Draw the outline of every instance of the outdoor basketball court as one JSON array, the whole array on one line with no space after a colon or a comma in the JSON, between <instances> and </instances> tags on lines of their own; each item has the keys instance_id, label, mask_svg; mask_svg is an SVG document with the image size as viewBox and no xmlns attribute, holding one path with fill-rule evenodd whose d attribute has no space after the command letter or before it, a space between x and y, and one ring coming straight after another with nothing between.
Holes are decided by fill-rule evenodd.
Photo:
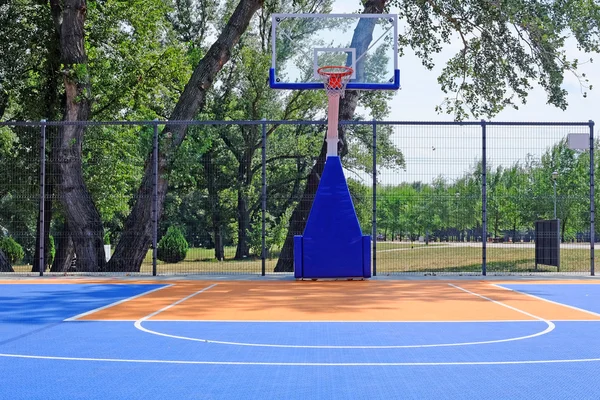
<instances>
[{"instance_id":1,"label":"outdoor basketball court","mask_svg":"<svg viewBox=\"0 0 600 400\"><path fill-rule=\"evenodd\" d=\"M478 398L495 399L600 398L597 376L600 369L600 283L594 279L566 280L450 280L293 281L289 276L283 280L159 280L55 278L37 279L13 279L0 281L0 385L3 398L15 399L175 399L371 399Z\"/></svg>"},{"instance_id":2,"label":"outdoor basketball court","mask_svg":"<svg viewBox=\"0 0 600 400\"><path fill-rule=\"evenodd\" d=\"M6 278L0 282L0 398L13 399L499 399L600 399L600 281L593 278L540 278L388 279L379 277L367 280L374 272L372 238L360 227L339 156L340 144L340 102L347 90L397 90L401 87L398 60L398 15L386 14L272 14L272 62L269 74L269 87L279 90L325 90L328 97L326 146L327 158L303 234L294 236L294 275L184 280L161 278ZM153 250L157 249L158 212L153 212ZM44 202L40 201L39 237L44 237ZM154 173L153 205L158 205L158 172ZM44 240L39 240L40 265L46 265ZM487 238L487 211L483 211L482 238ZM158 153L158 124L155 120L155 148ZM590 223L590 243L594 243L595 226ZM584 139L593 144L592 122L589 133ZM46 197L43 172L40 199ZM594 199L592 167L590 199ZM486 170L484 150L482 170ZM594 265L593 244L590 261ZM266 171L263 189L266 197Z\"/></svg>"}]
</instances>

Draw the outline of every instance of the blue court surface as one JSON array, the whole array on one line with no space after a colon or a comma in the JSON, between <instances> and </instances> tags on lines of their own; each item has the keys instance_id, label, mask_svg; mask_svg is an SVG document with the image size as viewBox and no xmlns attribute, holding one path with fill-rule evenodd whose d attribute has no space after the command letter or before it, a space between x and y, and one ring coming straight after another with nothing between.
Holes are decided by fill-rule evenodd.
<instances>
[{"instance_id":1,"label":"blue court surface","mask_svg":"<svg viewBox=\"0 0 600 400\"><path fill-rule=\"evenodd\" d=\"M517 309L528 319L475 321L352 321L244 321L244 314L237 320L160 320L160 312L173 309L190 300L183 298L138 320L81 320L82 316L110 309L164 288L164 284L83 284L0 284L0 399L404 399L600 399L600 284L524 284L512 282L495 285L509 294L513 291L536 304L546 304L589 315L590 319L554 320ZM502 300L480 295L479 302L494 301L500 307L517 308Z\"/></svg>"}]
</instances>

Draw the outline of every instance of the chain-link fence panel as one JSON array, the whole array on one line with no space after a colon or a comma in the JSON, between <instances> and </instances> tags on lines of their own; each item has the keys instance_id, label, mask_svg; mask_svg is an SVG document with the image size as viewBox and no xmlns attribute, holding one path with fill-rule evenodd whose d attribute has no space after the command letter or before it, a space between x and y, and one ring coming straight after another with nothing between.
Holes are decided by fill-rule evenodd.
<instances>
[{"instance_id":1,"label":"chain-link fence panel","mask_svg":"<svg viewBox=\"0 0 600 400\"><path fill-rule=\"evenodd\" d=\"M481 127L476 124L395 123L384 127L391 130L385 134L384 129L378 129L378 160L376 262L378 275L401 273L433 274L446 273L481 273L482 212L481 191L481 164L482 142ZM384 158L393 155L400 161L394 164Z\"/></svg>"},{"instance_id":2,"label":"chain-link fence panel","mask_svg":"<svg viewBox=\"0 0 600 400\"><path fill-rule=\"evenodd\" d=\"M571 134L588 135L590 130L587 124L548 124L541 126L533 124L523 125L518 124L489 125L486 132L487 146L487 216L488 226L487 249L487 273L492 274L550 272L573 273L590 273L590 183L589 136L585 148L575 148L568 142ZM544 253L554 253L553 258L543 257ZM548 223L557 220L557 225ZM551 230L542 227L546 226L552 226Z\"/></svg>"},{"instance_id":3,"label":"chain-link fence panel","mask_svg":"<svg viewBox=\"0 0 600 400\"><path fill-rule=\"evenodd\" d=\"M0 272L24 274L39 271L39 231L38 218L40 210L40 178L41 130L39 125L31 124L1 124L0 130ZM53 247L48 246L51 253Z\"/></svg>"},{"instance_id":4,"label":"chain-link fence panel","mask_svg":"<svg viewBox=\"0 0 600 400\"><path fill-rule=\"evenodd\" d=\"M4 123L0 125L0 225L2 245L0 272L32 274L43 272L61 274L235 274L292 273L294 266L293 236L303 234L326 161L324 141L326 123L321 121L147 121L143 122L92 122ZM600 163L590 168L591 149L570 140L589 141L593 123L458 123L422 122L340 121L342 166L358 222L364 235L372 235L372 267L378 275L402 273L429 274L504 274L544 272L591 273L594 256L590 177ZM560 243L557 263L544 264L538 257L536 223L542 221L560 221L555 237Z\"/></svg>"},{"instance_id":5,"label":"chain-link fence panel","mask_svg":"<svg viewBox=\"0 0 600 400\"><path fill-rule=\"evenodd\" d=\"M267 137L265 165L266 175L265 254L266 272L291 273L294 269L294 256L293 239L295 235L302 235L312 206L324 166L324 138L327 127L324 122L310 122L301 123L272 123L267 126L266 133Z\"/></svg>"}]
</instances>

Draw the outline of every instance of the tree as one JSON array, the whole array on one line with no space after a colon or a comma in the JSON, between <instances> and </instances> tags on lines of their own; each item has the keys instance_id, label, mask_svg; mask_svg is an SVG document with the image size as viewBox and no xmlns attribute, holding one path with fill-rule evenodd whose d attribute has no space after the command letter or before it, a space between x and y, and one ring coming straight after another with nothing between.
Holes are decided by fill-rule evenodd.
<instances>
[{"instance_id":1,"label":"tree","mask_svg":"<svg viewBox=\"0 0 600 400\"><path fill-rule=\"evenodd\" d=\"M299 91L287 96L278 91L271 90L268 84L271 53L270 35L271 31L269 10L262 9L257 22L249 30L251 34L242 39L234 54L236 62L232 64L227 79L218 92L224 94L219 98L230 100L220 104L220 108L226 110L225 116L232 119L249 119L256 120L268 115L270 119L307 119L316 113L316 109L324 107L325 101L323 94L310 91ZM221 139L236 161L237 175L235 179L237 195L237 245L235 259L241 259L249 256L248 234L253 215L260 210L260 182L258 178L260 170L260 159L258 152L262 144L262 133L259 125L240 125L233 129L219 129ZM295 4L301 13L304 9L312 9L316 12L327 12L330 8L330 1L308 1ZM267 128L266 135L269 141L273 133L281 127L274 125ZM284 11L291 5L283 3L280 8Z\"/></svg>"},{"instance_id":2,"label":"tree","mask_svg":"<svg viewBox=\"0 0 600 400\"><path fill-rule=\"evenodd\" d=\"M435 188L430 185L423 185L417 194L415 211L415 224L417 228L417 234L425 236L425 243L428 244L430 239L429 237L431 234L442 226L442 214L437 206L438 204L438 197Z\"/></svg>"},{"instance_id":3,"label":"tree","mask_svg":"<svg viewBox=\"0 0 600 400\"><path fill-rule=\"evenodd\" d=\"M477 175L477 171L480 171L480 162L472 170L465 173L464 176L458 179L453 186L456 200L456 226L459 231L459 235L470 229L480 228L482 224L481 211L481 182L480 175ZM467 241L472 239L469 233L467 233Z\"/></svg>"},{"instance_id":4,"label":"tree","mask_svg":"<svg viewBox=\"0 0 600 400\"><path fill-rule=\"evenodd\" d=\"M394 187L383 186L378 192L377 217L377 223L378 229L384 229L386 238L388 231L392 240L399 236L401 240L405 234L413 241L417 235L416 218L417 214L415 210L418 195L416 189L411 185L407 183L403 183Z\"/></svg>"},{"instance_id":5,"label":"tree","mask_svg":"<svg viewBox=\"0 0 600 400\"><path fill-rule=\"evenodd\" d=\"M231 183L235 181L232 157L219 139L218 130L231 128L227 126L195 126L189 128L186 137L180 148L170 176L169 192L165 201L164 226L174 224L186 227L186 237L192 246L214 247L216 260L224 260L224 245L232 240L229 226L235 211L235 196Z\"/></svg>"},{"instance_id":6,"label":"tree","mask_svg":"<svg viewBox=\"0 0 600 400\"><path fill-rule=\"evenodd\" d=\"M505 188L502 184L503 166L498 166L496 170L492 171L490 167L488 167L487 176L487 185L489 194L487 204L488 221L489 221L488 230L490 227L494 237L498 237L500 229L502 228L503 220L503 215L501 211L501 205L505 200Z\"/></svg>"},{"instance_id":7,"label":"tree","mask_svg":"<svg viewBox=\"0 0 600 400\"><path fill-rule=\"evenodd\" d=\"M323 93L311 91L298 91L291 94L271 90L268 83L271 52L270 33L270 14L276 8L282 12L304 11L329 12L330 2L309 0L294 4L273 2L261 9L256 18L252 20L245 34L231 52L231 62L225 65L218 77L218 83L207 94L207 104L197 118L215 120L260 119L267 115L271 119L314 119L315 114L324 108L325 100ZM262 128L257 125L232 124L205 128L198 140L209 145L202 153L202 179L195 190L203 191L207 199L204 209L209 209L212 218L203 225L213 230L216 259L223 259L223 227L227 222L232 203L236 206L233 222L236 228L234 239L236 246L235 258L242 259L250 255L249 234L260 218L261 164ZM297 190L305 177L294 172L286 162L295 162L300 158L310 158L304 146L289 146L289 141L299 142L300 134L312 134L310 127L293 127L275 124L267 127L266 134L268 145L267 173L276 179L268 181L270 225L280 224L282 219L287 220L287 203L297 197ZM184 162L178 162L184 155L179 151L177 165L181 164L194 177L199 176ZM236 200L224 202L222 193L236 193ZM170 191L178 189L171 176L172 185ZM313 142L316 138L311 136L307 142ZM187 175L182 167L180 175ZM191 137L188 133L186 141Z\"/></svg>"},{"instance_id":8,"label":"tree","mask_svg":"<svg viewBox=\"0 0 600 400\"><path fill-rule=\"evenodd\" d=\"M458 119L483 116L492 117L505 108L510 107L517 109L520 103L525 103L528 93L536 81L547 92L548 103L564 110L567 106L567 92L562 86L565 73L573 73L579 80L583 94L592 88L584 74L578 72L579 60L569 58L565 51L566 40L570 37L576 40L578 47L585 52L600 52L600 4L587 0L561 1L515 0L499 1L477 0L452 0L448 1L432 0L392 0L391 4L399 8L399 18L404 18L409 28L399 37L399 45L403 48L410 46L421 59L425 68L434 68L433 56L441 51L444 45L460 41L461 49L449 60L438 78L442 91L449 96L436 110L454 115Z\"/></svg>"},{"instance_id":9,"label":"tree","mask_svg":"<svg viewBox=\"0 0 600 400\"><path fill-rule=\"evenodd\" d=\"M505 196L502 200L501 204L501 208L505 221L505 227L511 230L513 241L517 239L517 230L526 227L531 227L534 220L528 218L529 213L527 201L531 197L529 192L532 188L528 181L528 176L519 162L516 162L512 167L504 169L502 178L503 182L502 185L505 189Z\"/></svg>"},{"instance_id":10,"label":"tree","mask_svg":"<svg viewBox=\"0 0 600 400\"><path fill-rule=\"evenodd\" d=\"M95 271L102 270L105 262L102 221L84 181L82 161L82 148L85 130L85 125L74 123L61 126L60 133L55 139L58 180L59 196L77 256L78 267L83 271ZM60 40L60 56L65 94L64 120L69 122L86 121L90 118L91 104L91 87L87 56L85 48L85 25L87 10L87 0L50 0L52 15Z\"/></svg>"},{"instance_id":11,"label":"tree","mask_svg":"<svg viewBox=\"0 0 600 400\"><path fill-rule=\"evenodd\" d=\"M541 203L546 205L546 218L553 218L553 205L554 199L552 173L556 171L558 175L556 179L557 197L557 218L561 220L561 240L564 241L569 230L573 233L580 224L576 217L580 215L579 208L589 206L588 200L589 180L584 157L578 157L577 152L567 147L567 139L563 138L544 153L541 158L539 167L535 176L540 192L539 196Z\"/></svg>"},{"instance_id":12,"label":"tree","mask_svg":"<svg viewBox=\"0 0 600 400\"><path fill-rule=\"evenodd\" d=\"M158 213L162 214L168 183L168 173L172 164L174 155L185 138L187 128L185 124L167 124L161 135L161 150L158 161L151 154L146 165L142 181L137 193L136 201L125 223L125 227L107 268L112 271L138 271L145 256L152 239L152 226L151 219L153 183L153 163L158 163L159 168L158 191ZM176 104L170 118L171 121L183 121L192 119L204 107L207 93L211 86L217 74L230 59L231 52L248 26L253 15L262 5L262 0L241 0L214 43L195 67L191 77Z\"/></svg>"},{"instance_id":13,"label":"tree","mask_svg":"<svg viewBox=\"0 0 600 400\"><path fill-rule=\"evenodd\" d=\"M60 74L60 43L50 14L48 5L43 2L33 2L17 0L8 6L4 6L0 15L0 35L4 39L0 45L0 51L3 55L0 61L0 118L22 120L59 119L63 92L59 89L62 78ZM33 271L39 270L38 262L39 258L38 252L40 239L45 241L47 247L52 216L53 180L54 175L52 165L48 164L45 169L48 179L47 197L45 207L45 238L40 238L40 228L36 223L39 219L34 219L36 211L20 212L20 216L32 213L32 219L23 227L25 236L35 238L29 243L24 243L28 260L33 259ZM15 160L20 166L13 165L14 170L20 171L20 179L31 179L36 182L39 173L36 162L37 154L32 158L30 149L39 147L39 136L31 129L17 126L10 128L18 139L19 144L16 148L17 156ZM21 203L16 208L27 206Z\"/></svg>"}]
</instances>

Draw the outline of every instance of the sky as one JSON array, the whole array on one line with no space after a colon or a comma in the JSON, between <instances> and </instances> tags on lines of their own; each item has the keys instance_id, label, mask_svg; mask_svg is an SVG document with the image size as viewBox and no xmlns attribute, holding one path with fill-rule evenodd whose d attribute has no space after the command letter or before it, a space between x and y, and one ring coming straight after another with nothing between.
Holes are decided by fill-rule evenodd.
<instances>
[{"instance_id":1,"label":"sky","mask_svg":"<svg viewBox=\"0 0 600 400\"><path fill-rule=\"evenodd\" d=\"M379 180L385 184L416 181L429 182L441 175L451 181L463 175L481 156L481 136L479 128L451 127L433 127L429 128L397 127L392 140L402 151L406 160L406 169L400 172L381 169ZM585 99L582 93L578 78L570 72L566 74L563 86L568 92L568 107L565 111L547 104L547 96L539 84L530 92L525 105L519 105L519 110L507 109L499 113L493 121L554 121L577 122L596 121L596 127L600 126L600 54L585 54L578 51L574 39L567 42L567 55L580 60L593 58L596 62L580 65L580 72L586 74L595 89L588 92ZM410 49L405 49L405 55L400 58L401 90L397 91L390 103L391 112L385 120L400 121L453 121L452 115L436 113L435 107L443 102L445 96L436 80L446 62L462 47L458 38L433 59L436 65L433 70L427 70ZM508 166L516 162L523 162L528 156L538 158L551 145L570 133L586 133L588 128L503 128L488 129L487 155L489 163L494 167L501 165ZM353 13L358 8L353 1L337 0L331 13ZM399 31L404 30L401 21Z\"/></svg>"}]
</instances>

